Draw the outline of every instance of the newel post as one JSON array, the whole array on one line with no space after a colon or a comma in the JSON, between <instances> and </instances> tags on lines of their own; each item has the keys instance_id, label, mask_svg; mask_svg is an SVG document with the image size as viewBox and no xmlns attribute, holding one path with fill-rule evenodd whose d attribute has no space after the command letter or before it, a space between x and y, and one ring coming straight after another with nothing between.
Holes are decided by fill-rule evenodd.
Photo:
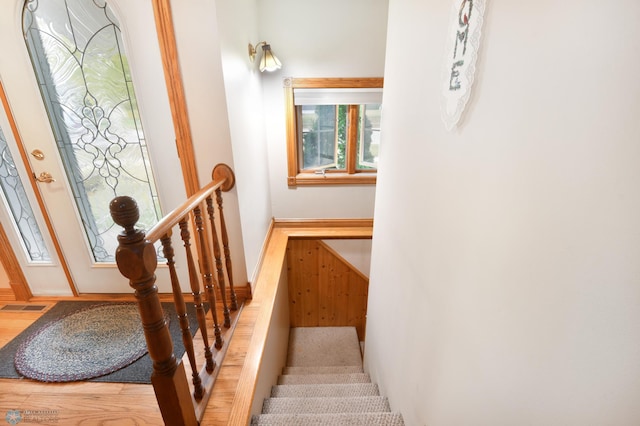
<instances>
[{"instance_id":1,"label":"newel post","mask_svg":"<svg viewBox=\"0 0 640 426\"><path fill-rule=\"evenodd\" d=\"M155 273L157 265L157 255L153 244L146 239L145 232L134 227L140 217L137 203L131 197L123 196L111 200L110 211L114 222L125 229L118 236L119 245L115 255L117 265L120 271L129 281L135 292L149 354L153 362L153 371L151 379L164 422L168 425L197 425L187 380L182 362L177 360L173 352L173 345L158 295Z\"/></svg>"}]
</instances>

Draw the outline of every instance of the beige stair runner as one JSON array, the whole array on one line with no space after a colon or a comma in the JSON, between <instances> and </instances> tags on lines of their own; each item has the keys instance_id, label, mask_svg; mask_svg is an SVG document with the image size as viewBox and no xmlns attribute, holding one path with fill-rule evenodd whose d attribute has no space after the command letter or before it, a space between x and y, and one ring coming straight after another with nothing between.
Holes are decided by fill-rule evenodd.
<instances>
[{"instance_id":1,"label":"beige stair runner","mask_svg":"<svg viewBox=\"0 0 640 426\"><path fill-rule=\"evenodd\" d=\"M252 425L311 425L400 426L404 425L401 414L391 412L387 398L380 396L377 385L371 382L368 374L364 373L360 348L355 328L351 327L306 327L291 329L287 364L278 380L277 385L273 386L270 398L264 400L262 414L252 417Z\"/></svg>"}]
</instances>

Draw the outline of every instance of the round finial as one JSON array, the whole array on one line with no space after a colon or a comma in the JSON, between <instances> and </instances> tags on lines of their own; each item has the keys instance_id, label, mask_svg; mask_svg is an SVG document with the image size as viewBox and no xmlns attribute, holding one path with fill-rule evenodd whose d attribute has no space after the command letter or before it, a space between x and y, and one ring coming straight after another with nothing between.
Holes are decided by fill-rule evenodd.
<instances>
[{"instance_id":1,"label":"round finial","mask_svg":"<svg viewBox=\"0 0 640 426\"><path fill-rule=\"evenodd\" d=\"M111 216L115 223L128 230L133 229L133 228L139 219L139 210L136 201L132 198L128 196L119 196L112 200L109 207L110 209Z\"/></svg>"}]
</instances>

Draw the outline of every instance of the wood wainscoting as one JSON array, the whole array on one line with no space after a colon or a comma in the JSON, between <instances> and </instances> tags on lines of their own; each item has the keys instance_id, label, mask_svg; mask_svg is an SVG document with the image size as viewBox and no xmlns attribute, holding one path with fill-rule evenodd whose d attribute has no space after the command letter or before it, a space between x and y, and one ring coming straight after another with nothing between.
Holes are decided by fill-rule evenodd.
<instances>
[{"instance_id":1,"label":"wood wainscoting","mask_svg":"<svg viewBox=\"0 0 640 426\"><path fill-rule=\"evenodd\" d=\"M364 341L369 279L321 240L313 239L290 239L287 246L287 259L290 323L291 327L312 327L355 326L360 341Z\"/></svg>"}]
</instances>

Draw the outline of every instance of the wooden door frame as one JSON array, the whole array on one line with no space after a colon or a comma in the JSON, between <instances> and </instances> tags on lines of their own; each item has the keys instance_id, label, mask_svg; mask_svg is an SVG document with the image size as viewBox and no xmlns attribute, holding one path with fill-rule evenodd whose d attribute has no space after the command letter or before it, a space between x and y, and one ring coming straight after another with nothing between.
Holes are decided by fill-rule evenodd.
<instances>
[{"instance_id":1,"label":"wooden door frame","mask_svg":"<svg viewBox=\"0 0 640 426\"><path fill-rule=\"evenodd\" d=\"M0 261L9 279L9 283L10 287L13 292L15 300L20 301L27 301L33 296L27 283L19 262L12 248L9 240L2 224L0 224L0 248L3 252L2 256L0 256Z\"/></svg>"},{"instance_id":2,"label":"wooden door frame","mask_svg":"<svg viewBox=\"0 0 640 426\"><path fill-rule=\"evenodd\" d=\"M177 47L170 4L170 0L152 0L156 25L157 34L161 53L166 84L175 132L177 149L180 160L187 198L197 192L200 188L189 120L183 83L178 60ZM0 248L4 253L0 260L10 280L10 285L16 300L28 300L33 296L16 255L11 247L4 230L0 224ZM29 175L33 174L17 130L16 125L10 112L7 98L0 81L0 97L8 116L14 136L18 144L21 157ZM45 221L49 232L54 243L55 249L74 296L79 296L72 279L70 271L59 244L49 218L45 216ZM35 181L31 181L41 211L45 212L44 203L38 189L35 185Z\"/></svg>"}]
</instances>

